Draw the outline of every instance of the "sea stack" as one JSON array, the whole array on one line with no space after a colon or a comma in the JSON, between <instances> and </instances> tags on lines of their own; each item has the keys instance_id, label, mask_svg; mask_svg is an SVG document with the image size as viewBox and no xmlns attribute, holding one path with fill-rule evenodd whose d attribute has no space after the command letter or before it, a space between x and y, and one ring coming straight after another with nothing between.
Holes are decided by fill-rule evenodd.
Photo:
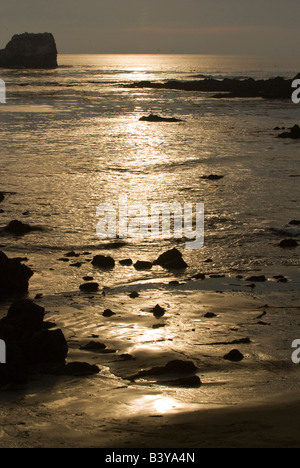
<instances>
[{"instance_id":1,"label":"sea stack","mask_svg":"<svg viewBox=\"0 0 300 468\"><path fill-rule=\"evenodd\" d=\"M14 35L10 42L7 44L6 48L0 51L0 68L18 68L41 69L53 69L57 68L57 49L54 37L51 33L41 33L37 34L31 33L25 33L18 35Z\"/></svg>"}]
</instances>

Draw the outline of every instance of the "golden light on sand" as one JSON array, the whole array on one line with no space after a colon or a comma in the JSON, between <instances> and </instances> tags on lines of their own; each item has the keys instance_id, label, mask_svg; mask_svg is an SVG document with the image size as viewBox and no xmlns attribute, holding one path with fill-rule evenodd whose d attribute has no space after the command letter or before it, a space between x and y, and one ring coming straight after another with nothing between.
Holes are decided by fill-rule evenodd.
<instances>
[{"instance_id":1,"label":"golden light on sand","mask_svg":"<svg viewBox=\"0 0 300 468\"><path fill-rule=\"evenodd\" d=\"M183 408L183 404L168 396L164 396L159 394L157 395L146 395L132 402L137 412L144 411L156 414L166 414Z\"/></svg>"}]
</instances>

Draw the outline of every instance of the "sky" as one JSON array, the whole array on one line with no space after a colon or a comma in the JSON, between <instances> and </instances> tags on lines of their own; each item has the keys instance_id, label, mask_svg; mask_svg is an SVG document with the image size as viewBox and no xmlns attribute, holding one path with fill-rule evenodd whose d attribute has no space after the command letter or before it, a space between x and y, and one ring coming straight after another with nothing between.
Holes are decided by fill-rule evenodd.
<instances>
[{"instance_id":1,"label":"sky","mask_svg":"<svg viewBox=\"0 0 300 468\"><path fill-rule=\"evenodd\" d=\"M0 8L0 48L4 48L14 33L27 32L53 32L59 53L166 53L191 54L231 54L275 56L282 55L298 55L300 47L300 0L11 0L3 2Z\"/></svg>"}]
</instances>

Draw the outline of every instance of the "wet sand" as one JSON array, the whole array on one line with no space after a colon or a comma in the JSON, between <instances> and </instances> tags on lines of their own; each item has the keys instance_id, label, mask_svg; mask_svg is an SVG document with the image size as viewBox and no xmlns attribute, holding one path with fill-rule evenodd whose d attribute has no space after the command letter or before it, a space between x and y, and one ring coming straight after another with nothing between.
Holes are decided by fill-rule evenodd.
<instances>
[{"instance_id":1,"label":"wet sand","mask_svg":"<svg viewBox=\"0 0 300 468\"><path fill-rule=\"evenodd\" d=\"M70 377L36 376L25 386L12 387L0 393L1 408L0 447L56 447L151 448L254 447L298 447L300 443L298 417L300 409L297 393L299 386L299 370L291 361L291 344L298 330L299 308L295 304L298 293L294 285L280 285L280 301L289 305L284 307L277 299L279 285L271 283L258 285L256 293L247 293L243 284L238 292L230 291L230 280L224 278L204 281L187 281L173 289L167 282L142 282L126 285L92 295L77 293L44 297L39 301L46 306L48 320L56 322L63 330L70 347L69 360L85 361L100 366L100 375L84 378ZM195 362L203 385L199 388L183 388L166 385L159 378L153 377L131 381L127 378L142 369L163 365L175 358ZM93 339L105 343L110 352L106 354L79 349ZM244 354L244 361L237 363L224 361L224 354L236 347ZM157 302L167 310L163 318L156 319L150 310ZM226 344L246 337L250 337L250 343L235 345ZM110 318L103 317L102 313L108 307L117 314ZM134 289L140 296L132 300L129 295ZM133 359L123 360L122 354L130 354ZM213 312L216 317L206 318L208 312Z\"/></svg>"}]
</instances>

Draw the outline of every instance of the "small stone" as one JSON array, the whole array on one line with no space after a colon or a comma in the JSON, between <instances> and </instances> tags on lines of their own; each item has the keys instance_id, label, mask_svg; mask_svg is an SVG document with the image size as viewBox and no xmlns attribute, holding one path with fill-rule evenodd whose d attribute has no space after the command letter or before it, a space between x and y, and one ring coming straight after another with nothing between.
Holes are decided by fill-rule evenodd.
<instances>
[{"instance_id":1,"label":"small stone","mask_svg":"<svg viewBox=\"0 0 300 468\"><path fill-rule=\"evenodd\" d=\"M66 365L64 370L64 374L66 375L73 376L86 376L98 374L100 370L98 366L82 362L73 362Z\"/></svg>"},{"instance_id":2,"label":"small stone","mask_svg":"<svg viewBox=\"0 0 300 468\"><path fill-rule=\"evenodd\" d=\"M299 246L298 242L296 240L292 239L284 239L286 240L282 240L279 245L282 248L294 248Z\"/></svg>"},{"instance_id":3,"label":"small stone","mask_svg":"<svg viewBox=\"0 0 300 468\"><path fill-rule=\"evenodd\" d=\"M107 309L103 312L102 316L103 314L103 317L108 318L113 317L111 316L117 315L109 309Z\"/></svg>"},{"instance_id":4,"label":"small stone","mask_svg":"<svg viewBox=\"0 0 300 468\"><path fill-rule=\"evenodd\" d=\"M100 255L98 255L93 258L92 263L94 266L99 267L105 269L111 269L115 267L115 261L112 257Z\"/></svg>"},{"instance_id":5,"label":"small stone","mask_svg":"<svg viewBox=\"0 0 300 468\"><path fill-rule=\"evenodd\" d=\"M154 315L156 318L160 318L163 317L166 311L166 310L158 305L156 305L153 309L152 311Z\"/></svg>"},{"instance_id":6,"label":"small stone","mask_svg":"<svg viewBox=\"0 0 300 468\"><path fill-rule=\"evenodd\" d=\"M86 283L81 285L80 288L81 291L90 292L95 292L99 290L99 285L100 284L92 282L94 283Z\"/></svg>"},{"instance_id":7,"label":"small stone","mask_svg":"<svg viewBox=\"0 0 300 468\"><path fill-rule=\"evenodd\" d=\"M134 264L134 268L139 271L148 270L150 270L152 268L153 264L151 262L145 261L138 261Z\"/></svg>"},{"instance_id":8,"label":"small stone","mask_svg":"<svg viewBox=\"0 0 300 468\"><path fill-rule=\"evenodd\" d=\"M119 263L123 266L129 266L133 265L133 261L130 259L123 259L125 260L120 260Z\"/></svg>"},{"instance_id":9,"label":"small stone","mask_svg":"<svg viewBox=\"0 0 300 468\"><path fill-rule=\"evenodd\" d=\"M259 276L252 276L247 278L246 281L251 282L263 282L267 281L267 278L263 275Z\"/></svg>"},{"instance_id":10,"label":"small stone","mask_svg":"<svg viewBox=\"0 0 300 468\"><path fill-rule=\"evenodd\" d=\"M229 361L236 362L241 362L244 358L243 354L238 350L236 349L234 349L224 356L224 359Z\"/></svg>"},{"instance_id":11,"label":"small stone","mask_svg":"<svg viewBox=\"0 0 300 468\"><path fill-rule=\"evenodd\" d=\"M205 318L213 318L217 317L217 315L211 312L209 312L205 314L204 317Z\"/></svg>"},{"instance_id":12,"label":"small stone","mask_svg":"<svg viewBox=\"0 0 300 468\"><path fill-rule=\"evenodd\" d=\"M129 297L132 299L135 299L139 297L139 293L135 291L131 292L133 293L130 293Z\"/></svg>"}]
</instances>

